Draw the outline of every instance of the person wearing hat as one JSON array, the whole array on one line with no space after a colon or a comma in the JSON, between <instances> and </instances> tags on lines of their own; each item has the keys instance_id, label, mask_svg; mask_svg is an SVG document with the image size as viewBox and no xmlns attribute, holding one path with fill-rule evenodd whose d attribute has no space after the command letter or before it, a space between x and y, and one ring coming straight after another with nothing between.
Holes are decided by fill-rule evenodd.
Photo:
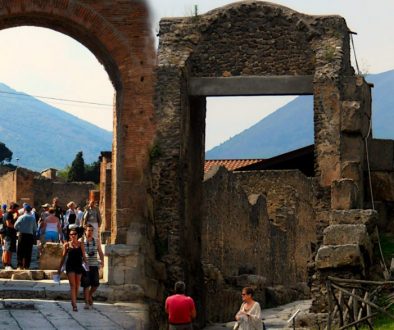
<instances>
[{"instance_id":1,"label":"person wearing hat","mask_svg":"<svg viewBox=\"0 0 394 330\"><path fill-rule=\"evenodd\" d=\"M31 213L32 209L30 205L26 204L24 206L24 214L18 218L14 225L15 229L19 232L18 242L17 257L18 269L29 269L30 266L35 234L37 229L36 221L34 215Z\"/></svg>"}]
</instances>

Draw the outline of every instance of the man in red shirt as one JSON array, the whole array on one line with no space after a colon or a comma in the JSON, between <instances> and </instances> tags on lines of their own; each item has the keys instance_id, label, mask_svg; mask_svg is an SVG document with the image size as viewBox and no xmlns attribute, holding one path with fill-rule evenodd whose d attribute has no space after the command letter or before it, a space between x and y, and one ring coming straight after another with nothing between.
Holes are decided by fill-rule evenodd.
<instances>
[{"instance_id":1,"label":"man in red shirt","mask_svg":"<svg viewBox=\"0 0 394 330\"><path fill-rule=\"evenodd\" d=\"M167 298L165 304L165 310L169 317L169 330L193 330L192 321L196 316L196 311L194 302L192 298L185 295L185 283L181 281L175 282L175 294Z\"/></svg>"}]
</instances>

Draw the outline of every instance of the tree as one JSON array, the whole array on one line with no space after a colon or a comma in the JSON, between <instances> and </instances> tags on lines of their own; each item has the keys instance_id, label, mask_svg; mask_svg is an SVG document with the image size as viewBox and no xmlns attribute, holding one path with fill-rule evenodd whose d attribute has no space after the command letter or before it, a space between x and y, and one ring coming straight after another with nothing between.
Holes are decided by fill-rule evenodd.
<instances>
[{"instance_id":1,"label":"tree","mask_svg":"<svg viewBox=\"0 0 394 330\"><path fill-rule=\"evenodd\" d=\"M70 170L69 170L67 178L67 181L71 182L72 181L84 181L85 173L85 165L83 157L83 152L81 151L76 154L75 158L71 164Z\"/></svg>"},{"instance_id":2,"label":"tree","mask_svg":"<svg viewBox=\"0 0 394 330\"><path fill-rule=\"evenodd\" d=\"M101 182L100 181L100 160L93 162L90 164L85 164L85 172L84 181L91 181L97 183Z\"/></svg>"},{"instance_id":3,"label":"tree","mask_svg":"<svg viewBox=\"0 0 394 330\"><path fill-rule=\"evenodd\" d=\"M3 164L4 162L5 161L10 162L12 158L13 152L11 150L7 148L5 144L0 142L0 163Z\"/></svg>"}]
</instances>

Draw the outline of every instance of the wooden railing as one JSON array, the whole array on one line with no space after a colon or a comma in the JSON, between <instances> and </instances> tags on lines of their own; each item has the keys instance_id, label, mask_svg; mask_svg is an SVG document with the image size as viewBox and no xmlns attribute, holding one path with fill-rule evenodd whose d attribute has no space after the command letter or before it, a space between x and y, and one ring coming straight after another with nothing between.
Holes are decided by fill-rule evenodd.
<instances>
[{"instance_id":1,"label":"wooden railing","mask_svg":"<svg viewBox=\"0 0 394 330\"><path fill-rule=\"evenodd\" d=\"M382 289L394 286L394 281L388 281L382 282L351 279L345 279L329 276L326 283L328 299L328 310L329 310L326 330L332 330L334 322L339 324L339 328L336 324L335 329L341 330L353 327L358 330L362 323L370 328L368 329L373 329L372 318L381 312L394 320L394 315L386 311L394 304L394 300L391 296L386 302L385 306L378 306L378 296Z\"/></svg>"}]
</instances>

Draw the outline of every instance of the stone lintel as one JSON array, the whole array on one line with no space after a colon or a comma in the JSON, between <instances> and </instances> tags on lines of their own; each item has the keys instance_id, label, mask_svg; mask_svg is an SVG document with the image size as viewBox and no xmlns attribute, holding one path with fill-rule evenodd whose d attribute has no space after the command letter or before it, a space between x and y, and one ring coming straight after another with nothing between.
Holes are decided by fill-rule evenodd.
<instances>
[{"instance_id":1,"label":"stone lintel","mask_svg":"<svg viewBox=\"0 0 394 330\"><path fill-rule=\"evenodd\" d=\"M313 75L293 76L285 75L287 76L244 76L222 77L203 77L199 78L195 77L189 80L189 95L196 96L241 96L264 95L313 95Z\"/></svg>"}]
</instances>

